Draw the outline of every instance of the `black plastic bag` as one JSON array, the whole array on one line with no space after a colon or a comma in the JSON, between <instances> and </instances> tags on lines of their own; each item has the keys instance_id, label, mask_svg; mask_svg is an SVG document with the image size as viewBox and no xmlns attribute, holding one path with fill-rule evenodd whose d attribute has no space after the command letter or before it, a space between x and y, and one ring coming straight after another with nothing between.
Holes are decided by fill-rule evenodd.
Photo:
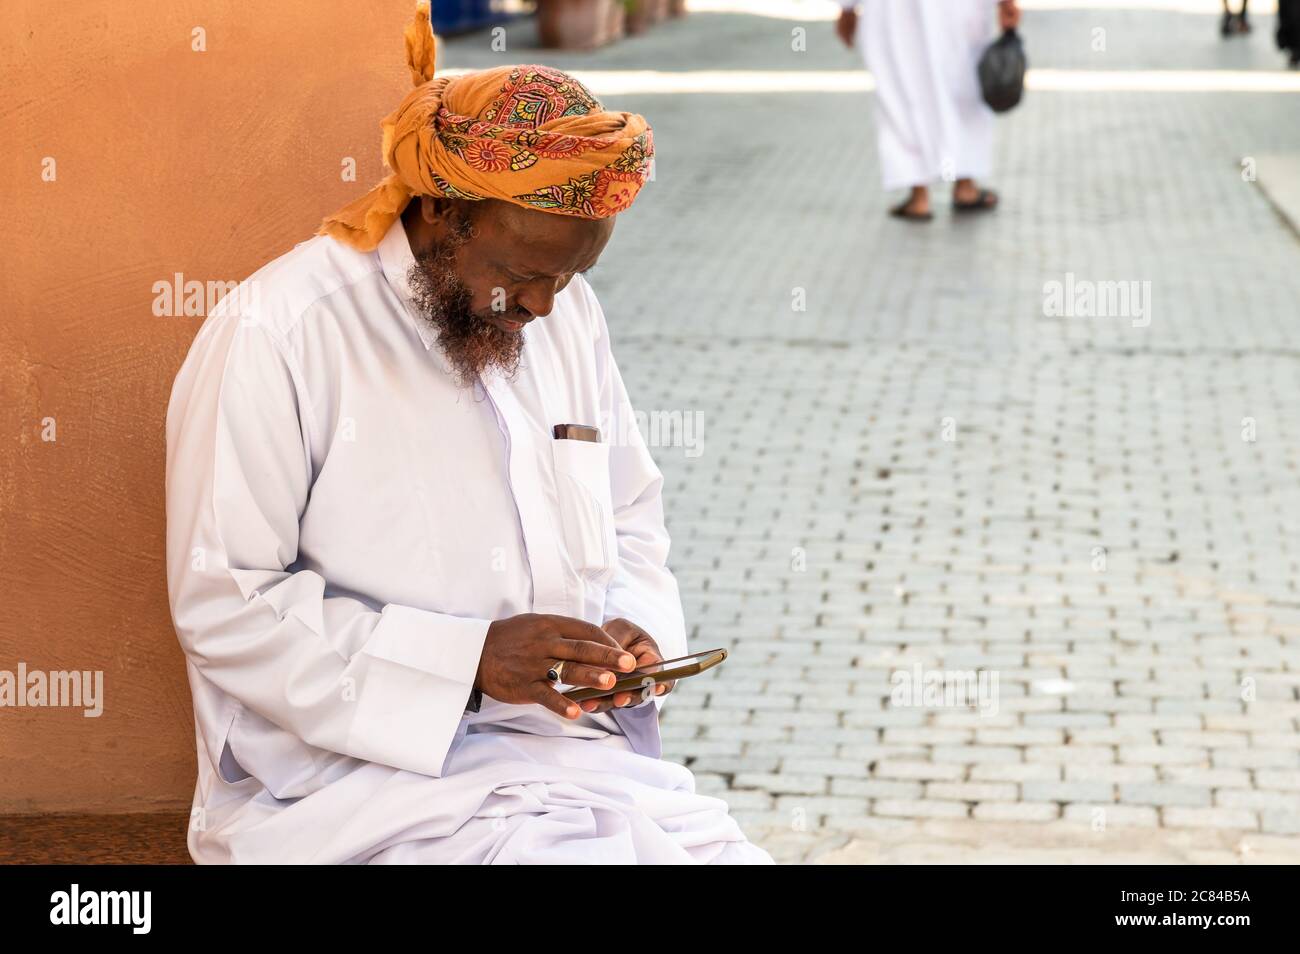
<instances>
[{"instance_id":1,"label":"black plastic bag","mask_svg":"<svg viewBox=\"0 0 1300 954\"><path fill-rule=\"evenodd\" d=\"M983 98L994 112L1004 112L1016 106L1022 99L1027 60L1022 42L1015 29L1008 29L985 50L978 64L978 72Z\"/></svg>"},{"instance_id":2,"label":"black plastic bag","mask_svg":"<svg viewBox=\"0 0 1300 954\"><path fill-rule=\"evenodd\" d=\"M1279 0L1277 7L1277 22L1275 40L1279 49L1285 51L1290 49L1293 63L1300 57L1300 0Z\"/></svg>"}]
</instances>

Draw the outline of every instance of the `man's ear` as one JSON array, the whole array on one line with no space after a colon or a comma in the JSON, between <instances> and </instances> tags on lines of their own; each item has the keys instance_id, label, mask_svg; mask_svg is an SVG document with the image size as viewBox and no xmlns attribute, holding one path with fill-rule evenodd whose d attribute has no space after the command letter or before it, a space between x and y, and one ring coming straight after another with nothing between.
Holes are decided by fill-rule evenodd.
<instances>
[{"instance_id":1,"label":"man's ear","mask_svg":"<svg viewBox=\"0 0 1300 954\"><path fill-rule=\"evenodd\" d=\"M445 227L452 210L452 204L447 198L425 195L419 196L421 217L427 224L437 226L441 224Z\"/></svg>"},{"instance_id":2,"label":"man's ear","mask_svg":"<svg viewBox=\"0 0 1300 954\"><path fill-rule=\"evenodd\" d=\"M478 203L425 195L420 197L420 215L434 241L444 242L454 235L464 234L465 229L472 225L475 211L472 207Z\"/></svg>"}]
</instances>

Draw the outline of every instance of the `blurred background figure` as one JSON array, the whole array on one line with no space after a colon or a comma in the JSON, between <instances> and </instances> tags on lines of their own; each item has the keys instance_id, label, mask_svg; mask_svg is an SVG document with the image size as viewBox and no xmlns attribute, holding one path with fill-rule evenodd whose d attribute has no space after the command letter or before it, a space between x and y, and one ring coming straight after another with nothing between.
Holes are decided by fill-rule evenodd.
<instances>
[{"instance_id":1,"label":"blurred background figure","mask_svg":"<svg viewBox=\"0 0 1300 954\"><path fill-rule=\"evenodd\" d=\"M953 182L953 209L960 212L992 210L997 204L998 194L977 184L990 172L993 113L983 101L977 77L977 64L990 39L994 0L839 0L842 10L836 28L840 39L851 48L857 46L875 80L879 156L885 190L908 188L911 193L889 213L909 221L930 221L932 215L929 187L936 179ZM1005 30L1018 26L1020 11L1015 0L996 2L998 24Z\"/></svg>"},{"instance_id":2,"label":"blurred background figure","mask_svg":"<svg viewBox=\"0 0 1300 954\"><path fill-rule=\"evenodd\" d=\"M1223 0L1223 12L1220 31L1222 36L1227 37L1237 34L1249 33L1251 28L1247 18L1247 11L1249 0L1241 0L1240 7L1240 12L1233 12L1231 8L1231 0Z\"/></svg>"}]
</instances>

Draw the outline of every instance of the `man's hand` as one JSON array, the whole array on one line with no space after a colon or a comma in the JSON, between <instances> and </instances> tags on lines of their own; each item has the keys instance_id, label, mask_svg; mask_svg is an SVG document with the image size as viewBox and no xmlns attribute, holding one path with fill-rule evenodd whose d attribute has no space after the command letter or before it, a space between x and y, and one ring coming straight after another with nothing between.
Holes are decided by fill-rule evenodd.
<instances>
[{"instance_id":1,"label":"man's hand","mask_svg":"<svg viewBox=\"0 0 1300 954\"><path fill-rule=\"evenodd\" d=\"M556 615L525 614L491 623L486 635L474 687L499 701L517 704L536 703L568 719L580 718L579 705L561 695L547 677L547 672L556 662L563 661L562 681L569 685L608 688L616 683L616 673L632 671L637 665L635 654L626 650L605 630L583 621Z\"/></svg>"},{"instance_id":2,"label":"man's hand","mask_svg":"<svg viewBox=\"0 0 1300 954\"><path fill-rule=\"evenodd\" d=\"M853 49L858 17L856 10L852 8L848 8L841 11L835 26L836 34L848 48Z\"/></svg>"},{"instance_id":3,"label":"man's hand","mask_svg":"<svg viewBox=\"0 0 1300 954\"><path fill-rule=\"evenodd\" d=\"M664 661L654 639L641 628L622 617L605 622L603 630L614 639L621 648L635 657L636 669ZM672 690L674 682L670 681L636 690L617 693L612 696L583 701L580 705L584 711L590 713L603 712L616 707L630 707L637 706L651 699L653 695L663 695Z\"/></svg>"},{"instance_id":4,"label":"man's hand","mask_svg":"<svg viewBox=\"0 0 1300 954\"><path fill-rule=\"evenodd\" d=\"M1021 12L1016 0L1000 0L998 7L999 28L1004 31L1017 28L1021 18Z\"/></svg>"}]
</instances>

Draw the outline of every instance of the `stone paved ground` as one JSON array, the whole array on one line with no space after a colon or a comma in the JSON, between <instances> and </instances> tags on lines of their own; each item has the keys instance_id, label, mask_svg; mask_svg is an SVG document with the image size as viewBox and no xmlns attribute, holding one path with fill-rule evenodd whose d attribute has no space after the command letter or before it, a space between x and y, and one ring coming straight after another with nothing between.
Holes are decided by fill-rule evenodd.
<instances>
[{"instance_id":1,"label":"stone paved ground","mask_svg":"<svg viewBox=\"0 0 1300 954\"><path fill-rule=\"evenodd\" d=\"M1300 498L1300 240L1269 198L1269 183L1300 154L1300 93L1037 91L998 124L996 183L1005 199L996 217L913 226L886 219L867 93L623 94L614 105L651 116L660 154L655 181L625 220L592 280L608 312L624 374L638 408L681 412L700 422L701 454L659 446L678 572L696 647L729 646L734 655L717 674L683 686L665 711L666 755L690 764L702 789L725 796L749 833L782 860L1236 860L1300 858L1300 593L1296 586ZM1265 16L1251 39L1221 43L1212 17L1174 10L1030 10L1024 28L1034 66L1071 70L1278 70ZM824 6L808 2L809 20L703 12L591 55L555 55L535 50L529 23L510 27L509 60L544 60L569 69L847 70L855 61L832 43ZM1082 280L1150 282L1150 320L1044 317L1044 283ZM891 706L891 673L921 668L997 673L997 709ZM455 67L500 63L481 33L450 41L445 59ZM791 28L808 28L808 52L789 51ZM1258 182L1243 181L1241 158L1255 157ZM1107 30L1107 53L1089 49L1096 26Z\"/></svg>"}]
</instances>

